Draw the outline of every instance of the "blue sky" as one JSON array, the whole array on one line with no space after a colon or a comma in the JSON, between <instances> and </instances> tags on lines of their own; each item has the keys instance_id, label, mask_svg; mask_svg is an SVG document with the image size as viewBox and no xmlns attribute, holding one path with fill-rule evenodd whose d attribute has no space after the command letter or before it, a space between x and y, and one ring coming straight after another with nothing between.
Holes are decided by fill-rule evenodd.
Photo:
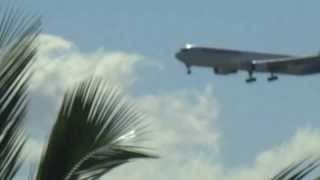
<instances>
[{"instance_id":1,"label":"blue sky","mask_svg":"<svg viewBox=\"0 0 320 180\"><path fill-rule=\"evenodd\" d=\"M289 140L301 128L309 127L319 128L319 110L320 92L319 75L304 77L295 77L281 76L279 81L272 83L266 83L267 74L257 75L258 83L247 85L244 81L248 74L242 73L231 76L215 76L210 69L204 69L194 68L191 76L186 75L186 68L174 58L174 53L186 43L191 43L221 47L277 53L299 55L317 53L320 49L319 1L313 0L308 1L288 0L279 1L275 0L264 1L248 0L237 1L225 0L174 1L168 0L155 1L145 0L134 1L112 0L108 1L100 0L93 1L61 0L50 1L46 0L25 0L26 4L31 8L41 12L44 18L44 32L58 36L74 43L81 52L92 52L102 47L108 51L121 51L143 55L147 61L157 62L162 65L163 69L155 71L145 67L138 68L142 79L134 84L132 94L138 97L147 94L159 94L180 89L203 91L209 83L213 88L213 93L220 110L216 125L222 135L222 163L227 168L236 168L245 164L250 165L259 153Z\"/></svg>"}]
</instances>

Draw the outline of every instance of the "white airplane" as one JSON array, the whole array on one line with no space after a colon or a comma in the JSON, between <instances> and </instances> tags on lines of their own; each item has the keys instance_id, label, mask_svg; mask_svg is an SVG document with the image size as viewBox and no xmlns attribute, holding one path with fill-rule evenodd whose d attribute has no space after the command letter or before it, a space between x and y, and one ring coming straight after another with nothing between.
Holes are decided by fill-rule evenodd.
<instances>
[{"instance_id":1,"label":"white airplane","mask_svg":"<svg viewBox=\"0 0 320 180\"><path fill-rule=\"evenodd\" d=\"M261 72L265 73L267 72L271 74L268 80L269 82L279 79L275 74L304 75L308 75L318 73L320 73L320 56L319 54L311 56L299 57L292 56L288 55L283 55L267 53L253 52L236 50L226 49L212 48L208 47L198 46L188 44L177 53L175 57L185 64L188 70L188 74L191 74L191 66L209 67L214 69L215 74L224 75L235 73L239 70L247 71L250 77L245 81L248 83L255 82L257 78L253 77L253 72Z\"/></svg>"}]
</instances>

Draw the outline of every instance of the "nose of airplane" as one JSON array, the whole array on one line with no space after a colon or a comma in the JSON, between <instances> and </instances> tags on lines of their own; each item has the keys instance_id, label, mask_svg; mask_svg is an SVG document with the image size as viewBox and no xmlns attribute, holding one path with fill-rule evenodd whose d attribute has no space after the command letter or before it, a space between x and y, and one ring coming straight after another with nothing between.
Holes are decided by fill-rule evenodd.
<instances>
[{"instance_id":1,"label":"nose of airplane","mask_svg":"<svg viewBox=\"0 0 320 180\"><path fill-rule=\"evenodd\" d=\"M189 52L191 51L191 49L195 47L193 44L186 44L185 47L184 47L179 50L180 51L176 53L175 56L177 59L183 62L187 61Z\"/></svg>"},{"instance_id":2,"label":"nose of airplane","mask_svg":"<svg viewBox=\"0 0 320 180\"><path fill-rule=\"evenodd\" d=\"M184 53L180 51L176 53L175 56L178 60L183 61L184 61L183 54Z\"/></svg>"},{"instance_id":3,"label":"nose of airplane","mask_svg":"<svg viewBox=\"0 0 320 180\"><path fill-rule=\"evenodd\" d=\"M180 60L181 56L181 52L180 51L176 53L175 54L175 58L179 60Z\"/></svg>"}]
</instances>

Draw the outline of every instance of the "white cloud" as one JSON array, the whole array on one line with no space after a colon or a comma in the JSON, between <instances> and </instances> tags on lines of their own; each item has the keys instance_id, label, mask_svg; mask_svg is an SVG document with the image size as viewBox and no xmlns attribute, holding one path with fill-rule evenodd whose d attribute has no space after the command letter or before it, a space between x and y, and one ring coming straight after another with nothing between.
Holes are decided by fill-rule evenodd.
<instances>
[{"instance_id":1,"label":"white cloud","mask_svg":"<svg viewBox=\"0 0 320 180\"><path fill-rule=\"evenodd\" d=\"M105 179L115 179L117 180L129 178L133 180L137 180L150 179L150 177L155 180L165 179L188 180L200 179L209 180L215 179L226 180L246 180L251 179L260 180L268 179L290 164L311 156L320 152L320 133L319 129L302 129L297 132L294 137L287 142L263 152L257 157L255 162L249 167L240 167L236 169L226 169L222 165L221 159L214 159L210 158L210 155L195 150L193 153L189 154L182 149L177 150L165 155L162 159L158 160L141 161L118 168L109 174L105 176Z\"/></svg>"},{"instance_id":2,"label":"white cloud","mask_svg":"<svg viewBox=\"0 0 320 180\"><path fill-rule=\"evenodd\" d=\"M27 158L30 162L34 164L38 163L43 147L43 143L37 139L33 138L30 138L27 142L25 149L25 151L27 154Z\"/></svg>"},{"instance_id":3,"label":"white cloud","mask_svg":"<svg viewBox=\"0 0 320 180\"><path fill-rule=\"evenodd\" d=\"M138 74L135 70L137 64L144 65L144 57L137 54L122 52L108 52L102 48L96 51L85 53L79 51L76 45L71 42L60 37L46 34L40 36L40 47L38 55L38 59L35 64L35 72L31 84L32 99L31 104L31 109L30 120L33 122L29 124L33 129L37 128L36 136L47 136L48 130L51 126L56 114L63 95L66 89L75 83L92 75L96 75L122 88L128 88L138 78ZM152 66L149 61L145 66Z\"/></svg>"},{"instance_id":4,"label":"white cloud","mask_svg":"<svg viewBox=\"0 0 320 180\"><path fill-rule=\"evenodd\" d=\"M252 167L243 167L236 170L232 172L226 179L235 180L258 179L268 179L280 170L292 163L300 161L306 158L313 157L319 154L320 150L320 130L318 129L303 128L297 131L296 133L290 140L263 152L258 155Z\"/></svg>"},{"instance_id":5,"label":"white cloud","mask_svg":"<svg viewBox=\"0 0 320 180\"><path fill-rule=\"evenodd\" d=\"M102 48L94 52L88 53L81 53L78 49L72 42L65 40L60 37L49 35L41 35L40 40L40 47L38 56L38 60L35 65L36 71L33 79L32 88L35 91L39 90L43 94L53 96L60 96L64 92L65 88L71 86L76 82L94 74L106 79L114 84L125 87L131 85L136 80L137 76L135 73L134 69L137 63L143 60L143 56L136 54L121 52L108 52Z\"/></svg>"},{"instance_id":6,"label":"white cloud","mask_svg":"<svg viewBox=\"0 0 320 180\"><path fill-rule=\"evenodd\" d=\"M219 106L214 96L213 86L209 84L204 90L191 89L178 89L172 92L156 94L147 94L137 97L130 97L147 115L149 121L152 126L153 136L145 145L154 147L161 157L157 160L144 160L129 164L116 169L107 175L105 179L121 179L142 180L151 178L155 180L166 179L186 180L199 179L241 180L254 179L266 179L291 162L320 151L320 131L316 129L301 129L289 141L265 151L258 155L255 162L249 167L239 167L235 169L227 169L223 165L223 160L220 156L223 135L219 128L218 120ZM40 123L55 116L53 110L66 87L81 79L94 73L103 76L123 87L128 87L141 78L137 72L137 67L145 64L144 56L122 52L109 52L103 49L89 53L80 52L73 43L57 36L43 35L40 54L32 89L36 97L36 101L33 105L33 110L38 110L32 115L37 122L33 129L39 130L50 129ZM39 148L38 139L34 139L33 147ZM35 158L38 151L30 157Z\"/></svg>"},{"instance_id":7,"label":"white cloud","mask_svg":"<svg viewBox=\"0 0 320 180\"><path fill-rule=\"evenodd\" d=\"M218 151L218 147L220 135L217 129L216 120L218 113L218 106L213 95L212 87L209 84L203 91L193 90L179 90L175 92L166 93L155 95L146 95L135 99L135 102L148 114L156 136L152 139L156 139L157 143L157 148L166 147L176 148L184 148L185 150L202 149L207 149L207 147L212 147L211 151Z\"/></svg>"},{"instance_id":8,"label":"white cloud","mask_svg":"<svg viewBox=\"0 0 320 180\"><path fill-rule=\"evenodd\" d=\"M220 134L217 127L217 117L219 112L219 108L213 95L213 88L209 85L203 90L178 90L174 92L158 94L159 95L146 95L135 99L135 101L144 112L146 112L153 128L153 138L145 144L155 147L156 151L160 154L161 158L157 160L141 161L127 165L116 170L105 177L105 179L125 179L129 178L134 180L149 179L151 176L153 180L170 179L182 180L183 179L205 179L222 176L221 166L215 162L219 160Z\"/></svg>"}]
</instances>

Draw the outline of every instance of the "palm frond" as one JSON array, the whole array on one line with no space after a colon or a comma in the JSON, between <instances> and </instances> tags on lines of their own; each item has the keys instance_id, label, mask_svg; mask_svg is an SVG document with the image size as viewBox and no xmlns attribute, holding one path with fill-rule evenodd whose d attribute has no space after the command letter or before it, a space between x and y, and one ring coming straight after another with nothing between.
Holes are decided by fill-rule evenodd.
<instances>
[{"instance_id":1,"label":"palm frond","mask_svg":"<svg viewBox=\"0 0 320 180\"><path fill-rule=\"evenodd\" d=\"M68 180L81 179L97 179L112 169L133 159L140 158L151 158L155 157L146 152L144 148L132 145L133 140L137 139L144 132L143 119L143 115L137 111L132 105L126 102L116 89L108 88L106 84L99 79L90 78L78 84L75 88L70 90L65 94L63 102L55 124L51 133L47 147L43 153L36 177L37 180L51 180L64 179Z\"/></svg>"},{"instance_id":2,"label":"palm frond","mask_svg":"<svg viewBox=\"0 0 320 180\"><path fill-rule=\"evenodd\" d=\"M271 180L301 180L314 170L320 165L319 163L319 159L312 160L311 162L307 162L308 160L306 159L304 160L293 164L287 167L274 176Z\"/></svg>"},{"instance_id":3,"label":"palm frond","mask_svg":"<svg viewBox=\"0 0 320 180\"><path fill-rule=\"evenodd\" d=\"M24 161L24 157L22 155L22 150L26 141L26 139L22 125L25 119L27 101L28 103L27 94L28 82L30 78L31 74L30 68L36 54L37 50L36 40L40 31L41 23L40 18L26 15L10 6L5 8L5 4L1 4L0 15L0 180L7 180L13 178Z\"/></svg>"}]
</instances>

